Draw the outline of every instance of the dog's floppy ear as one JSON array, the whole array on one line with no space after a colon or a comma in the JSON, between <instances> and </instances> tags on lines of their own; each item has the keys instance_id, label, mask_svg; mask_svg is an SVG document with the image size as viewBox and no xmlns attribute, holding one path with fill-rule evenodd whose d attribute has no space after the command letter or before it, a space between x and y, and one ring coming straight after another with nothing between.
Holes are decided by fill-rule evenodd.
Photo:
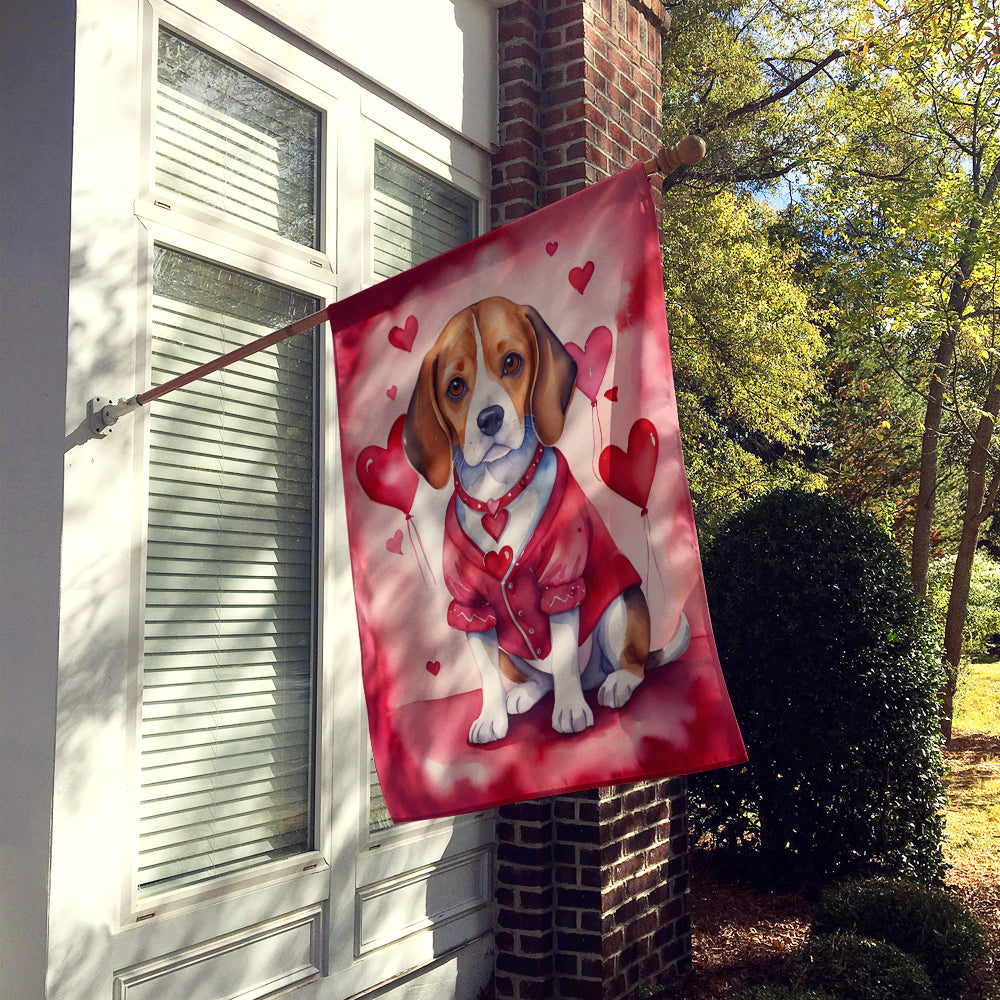
<instances>
[{"instance_id":1,"label":"dog's floppy ear","mask_svg":"<svg viewBox=\"0 0 1000 1000\"><path fill-rule=\"evenodd\" d=\"M409 404L403 430L403 447L408 460L417 472L423 476L432 487L439 489L446 485L451 475L452 463L452 440L440 417L435 400L435 390L437 366L437 351L432 351L425 356Z\"/></svg>"},{"instance_id":2,"label":"dog's floppy ear","mask_svg":"<svg viewBox=\"0 0 1000 1000\"><path fill-rule=\"evenodd\" d=\"M524 314L535 335L536 351L535 378L531 393L531 407L535 430L540 441L547 445L553 444L561 437L567 411L573 395L577 370L576 362L537 311L532 306L523 306Z\"/></svg>"}]
</instances>

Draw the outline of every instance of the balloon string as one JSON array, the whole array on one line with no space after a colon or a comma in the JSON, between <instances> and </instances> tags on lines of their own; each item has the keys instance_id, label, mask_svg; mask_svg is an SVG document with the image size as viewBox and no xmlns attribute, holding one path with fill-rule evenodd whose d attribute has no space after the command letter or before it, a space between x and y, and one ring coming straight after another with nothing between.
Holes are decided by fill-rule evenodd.
<instances>
[{"instance_id":1,"label":"balloon string","mask_svg":"<svg viewBox=\"0 0 1000 1000\"><path fill-rule=\"evenodd\" d=\"M592 401L592 470L597 480L601 481L598 458L603 449L603 431L600 419L599 409L597 405L596 401Z\"/></svg>"},{"instance_id":2,"label":"balloon string","mask_svg":"<svg viewBox=\"0 0 1000 1000\"><path fill-rule=\"evenodd\" d=\"M419 533L414 520L412 514L406 514L406 520L408 532L416 557L418 548L422 555L432 582L436 585L436 579L423 546ZM429 588L419 557L417 555L418 568L420 571L423 582ZM416 543L414 543L414 535L416 539Z\"/></svg>"},{"instance_id":3,"label":"balloon string","mask_svg":"<svg viewBox=\"0 0 1000 1000\"><path fill-rule=\"evenodd\" d=\"M661 594L665 595L665 587L663 577L656 556L655 549L652 544L651 529L648 516L648 508L643 508L641 514L644 526L644 532L646 540L647 554L647 563L646 574L647 586L649 581L650 557L651 555L653 565L656 569L660 585Z\"/></svg>"}]
</instances>

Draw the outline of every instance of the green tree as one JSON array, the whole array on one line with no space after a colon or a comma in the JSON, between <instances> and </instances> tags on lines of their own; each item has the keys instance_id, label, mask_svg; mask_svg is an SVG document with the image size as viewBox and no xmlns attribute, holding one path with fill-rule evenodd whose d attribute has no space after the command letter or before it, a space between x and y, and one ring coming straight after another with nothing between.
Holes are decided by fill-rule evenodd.
<instances>
[{"instance_id":1,"label":"green tree","mask_svg":"<svg viewBox=\"0 0 1000 1000\"><path fill-rule=\"evenodd\" d=\"M823 375L824 347L803 280L796 268L797 246L778 229L776 211L756 195L792 174L803 161L801 132L816 130L813 120L817 84L844 53L830 47L829 4L758 4L712 0L708 3L681 2L672 6L673 24L665 49L663 117L666 135L682 135L692 130L710 139L708 154L697 167L679 169L664 183L669 192L663 216L665 279L682 432L699 529L706 536L739 505L775 486L817 481L805 463Z\"/></svg>"},{"instance_id":2,"label":"green tree","mask_svg":"<svg viewBox=\"0 0 1000 1000\"><path fill-rule=\"evenodd\" d=\"M942 465L948 450L964 454L956 559L944 629L945 661L949 672L943 695L943 729L948 735L974 556L983 526L992 517L1000 476L994 445L994 426L1000 403L1000 372L997 333L997 239L1000 234L1000 28L995 0L915 0L904 6L878 2L853 27L865 58L857 60L843 82L825 94L835 132L819 148L812 169L809 198L819 205L840 245L817 276L831 275L850 300L865 307L842 313L842 319L870 341L924 402L910 566L914 589L924 595L935 533Z\"/></svg>"},{"instance_id":3,"label":"green tree","mask_svg":"<svg viewBox=\"0 0 1000 1000\"><path fill-rule=\"evenodd\" d=\"M725 192L712 196L676 193L664 218L665 280L678 406L690 483L701 532L709 537L719 523L743 502L775 486L810 480L801 458L813 422L824 348L792 266L792 252L770 237L774 212L750 198Z\"/></svg>"},{"instance_id":4,"label":"green tree","mask_svg":"<svg viewBox=\"0 0 1000 1000\"><path fill-rule=\"evenodd\" d=\"M794 181L794 176L810 160L814 144L825 134L823 101L819 100L839 62L849 53L840 41L852 19L850 5L826 0L698 0L682 0L669 6L674 24L664 43L663 120L666 135L682 135L691 130L709 140L708 154L695 168L679 170L666 181L667 189L679 183L713 191L737 187L758 192L772 189L782 180Z\"/></svg>"},{"instance_id":5,"label":"green tree","mask_svg":"<svg viewBox=\"0 0 1000 1000\"><path fill-rule=\"evenodd\" d=\"M727 304L743 305L720 284L715 297L704 293L687 330L678 316L676 332L687 339L678 352L689 462L710 488L695 495L721 512L754 492L753 485L818 475L841 495L874 512L901 537L909 523L910 577L917 593L925 595L931 555L956 552L943 634L948 677L943 694L943 730L948 733L975 551L992 521L1000 478L994 430L1000 404L997 275L1000 264L1000 0L788 0L681 2L671 6L675 24L665 51L664 126L669 137L695 130L709 140L709 154L695 167L679 169L664 183L670 194L665 225L668 287L676 294L691 273L670 260L672 211L691 220L674 245L693 247L693 261L715 269L721 256L712 207L723 192L738 196L790 201L783 225L799 229L812 267L807 273L780 228L758 215L759 234L799 276L790 282L810 295L806 316L822 329L830 352L824 388L813 416L798 406L787 406L787 434L777 434L765 424L747 429L728 389L735 381L752 386L738 352L723 338L708 340ZM700 279L707 294L712 275Z\"/></svg>"}]
</instances>

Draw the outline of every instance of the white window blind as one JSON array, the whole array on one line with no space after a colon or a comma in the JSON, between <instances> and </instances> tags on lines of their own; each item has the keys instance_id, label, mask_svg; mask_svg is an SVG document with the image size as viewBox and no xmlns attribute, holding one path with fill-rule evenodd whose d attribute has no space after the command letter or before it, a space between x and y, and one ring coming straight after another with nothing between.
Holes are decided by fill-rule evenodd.
<instances>
[{"instance_id":1,"label":"white window blind","mask_svg":"<svg viewBox=\"0 0 1000 1000\"><path fill-rule=\"evenodd\" d=\"M380 278L388 278L478 236L478 207L475 199L458 188L419 168L381 146L375 146L373 217L373 252L374 272ZM392 825L379 784L373 760L369 757L369 825L372 834Z\"/></svg>"},{"instance_id":2,"label":"white window blind","mask_svg":"<svg viewBox=\"0 0 1000 1000\"><path fill-rule=\"evenodd\" d=\"M227 214L233 218L310 247L318 246L317 212L320 114L314 109L197 46L162 26L160 31L155 116L155 183L160 190L173 192Z\"/></svg>"},{"instance_id":3,"label":"white window blind","mask_svg":"<svg viewBox=\"0 0 1000 1000\"><path fill-rule=\"evenodd\" d=\"M140 895L203 880L311 848L314 703L315 416L315 330L289 340L168 395L150 406L149 506L140 752L141 792L138 861ZM315 298L158 246L154 264L152 381L155 385L317 309Z\"/></svg>"},{"instance_id":4,"label":"white window blind","mask_svg":"<svg viewBox=\"0 0 1000 1000\"><path fill-rule=\"evenodd\" d=\"M376 145L373 217L374 271L381 278L387 278L472 239L477 235L477 201L458 188L417 167L386 149Z\"/></svg>"}]
</instances>

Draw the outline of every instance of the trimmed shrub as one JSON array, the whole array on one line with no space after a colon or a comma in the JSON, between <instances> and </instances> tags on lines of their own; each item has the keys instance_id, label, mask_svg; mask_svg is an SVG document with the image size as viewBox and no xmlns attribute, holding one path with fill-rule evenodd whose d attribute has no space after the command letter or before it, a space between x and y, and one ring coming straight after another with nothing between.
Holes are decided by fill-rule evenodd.
<instances>
[{"instance_id":1,"label":"trimmed shrub","mask_svg":"<svg viewBox=\"0 0 1000 1000\"><path fill-rule=\"evenodd\" d=\"M847 934L836 934L811 938L800 955L796 978L804 987L824 989L841 1000L934 1000L934 992L928 974L918 960L890 944Z\"/></svg>"},{"instance_id":2,"label":"trimmed shrub","mask_svg":"<svg viewBox=\"0 0 1000 1000\"><path fill-rule=\"evenodd\" d=\"M823 894L815 909L812 933L818 935L848 932L890 943L919 960L927 971L939 995L946 997L960 997L974 966L987 955L987 941L983 926L967 907L942 888L922 886L902 879L873 879L829 888Z\"/></svg>"},{"instance_id":3,"label":"trimmed shrub","mask_svg":"<svg viewBox=\"0 0 1000 1000\"><path fill-rule=\"evenodd\" d=\"M819 878L887 874L932 881L943 874L943 785L937 694L943 679L940 657L921 601L914 595L898 553L887 534L866 515L829 496L780 489L739 512L722 528L705 556L704 570L716 639L728 688L750 757L748 765L694 776L691 782L694 834L711 833L721 846L751 848L754 864L772 872Z\"/></svg>"}]
</instances>

